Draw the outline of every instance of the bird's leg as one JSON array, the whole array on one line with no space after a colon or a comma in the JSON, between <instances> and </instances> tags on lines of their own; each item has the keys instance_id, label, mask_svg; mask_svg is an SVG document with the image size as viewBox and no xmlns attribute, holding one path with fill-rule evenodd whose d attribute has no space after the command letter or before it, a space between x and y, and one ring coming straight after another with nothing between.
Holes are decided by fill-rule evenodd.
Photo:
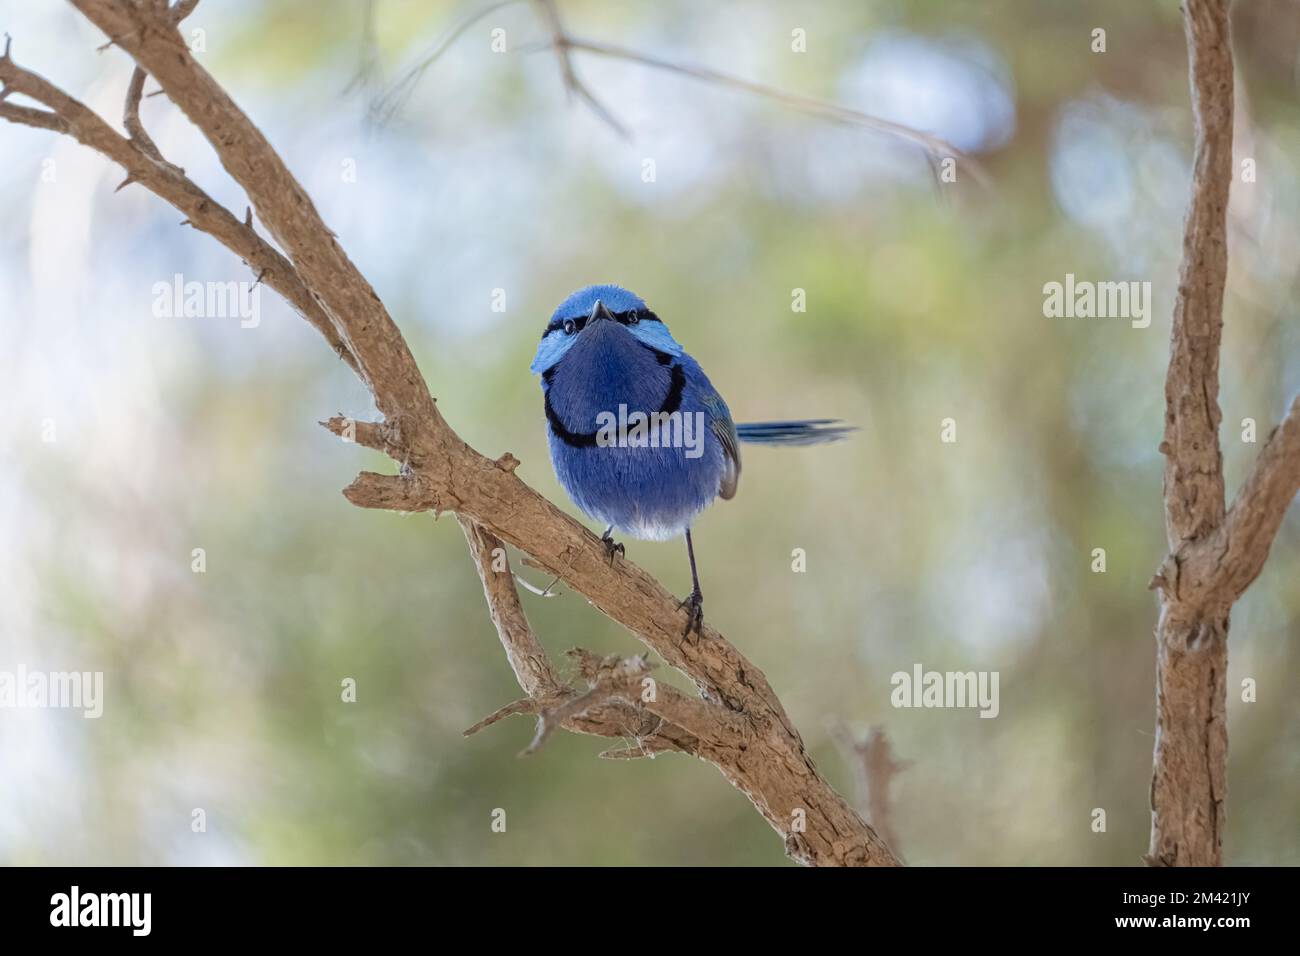
<instances>
[{"instance_id":1,"label":"bird's leg","mask_svg":"<svg viewBox=\"0 0 1300 956\"><path fill-rule=\"evenodd\" d=\"M612 535L613 525L609 525L603 534L601 540L604 545L612 567L615 554L625 557L625 546L620 542L613 541Z\"/></svg>"},{"instance_id":2,"label":"bird's leg","mask_svg":"<svg viewBox=\"0 0 1300 956\"><path fill-rule=\"evenodd\" d=\"M688 637L693 630L697 635L702 634L703 613L702 609L703 599L698 577L691 535L689 528L685 532L693 584L693 588L691 594L679 604L679 608L688 608L688 619L683 638Z\"/></svg>"}]
</instances>

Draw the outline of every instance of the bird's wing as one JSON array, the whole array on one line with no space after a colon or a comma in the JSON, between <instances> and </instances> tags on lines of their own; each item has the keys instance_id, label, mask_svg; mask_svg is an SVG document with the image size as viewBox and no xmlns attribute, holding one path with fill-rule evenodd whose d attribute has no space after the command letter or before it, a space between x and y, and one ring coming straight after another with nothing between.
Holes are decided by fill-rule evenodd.
<instances>
[{"instance_id":1,"label":"bird's wing","mask_svg":"<svg viewBox=\"0 0 1300 956\"><path fill-rule=\"evenodd\" d=\"M711 414L711 426L722 447L724 454L724 472L720 483L719 496L725 500L730 500L735 495L741 470L741 463L737 431L728 409L722 398L715 393L705 398L705 404Z\"/></svg>"}]
</instances>

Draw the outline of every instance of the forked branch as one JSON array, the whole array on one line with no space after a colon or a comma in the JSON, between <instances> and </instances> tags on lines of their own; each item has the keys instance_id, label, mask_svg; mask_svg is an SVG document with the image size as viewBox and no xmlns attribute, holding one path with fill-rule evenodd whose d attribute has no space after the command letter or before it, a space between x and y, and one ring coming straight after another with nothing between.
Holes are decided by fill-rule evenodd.
<instances>
[{"instance_id":1,"label":"forked branch","mask_svg":"<svg viewBox=\"0 0 1300 956\"><path fill-rule=\"evenodd\" d=\"M1228 0L1184 0L1184 24L1189 54L1191 101L1196 125L1191 194L1186 221L1166 380L1164 502L1169 553L1151 584L1158 590L1156 735L1151 786L1152 827L1147 861L1154 865L1216 865L1221 863L1227 782L1226 678L1229 614L1233 604L1259 574L1287 509L1300 487L1300 399L1267 441L1230 510L1225 511L1224 475L1219 440L1219 370L1227 264L1227 209L1233 173L1232 146L1234 95Z\"/></svg>"}]
</instances>

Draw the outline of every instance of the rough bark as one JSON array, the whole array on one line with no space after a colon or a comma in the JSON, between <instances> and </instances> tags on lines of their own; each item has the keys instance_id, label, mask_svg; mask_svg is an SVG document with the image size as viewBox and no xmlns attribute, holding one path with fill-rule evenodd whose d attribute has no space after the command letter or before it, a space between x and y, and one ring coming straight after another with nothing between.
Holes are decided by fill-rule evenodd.
<instances>
[{"instance_id":1,"label":"rough bark","mask_svg":"<svg viewBox=\"0 0 1300 956\"><path fill-rule=\"evenodd\" d=\"M1169 554L1152 583L1158 591L1156 729L1151 790L1152 826L1147 861L1153 865L1217 865L1221 863L1227 780L1226 673L1230 608L1261 570L1286 509L1300 487L1300 400L1270 437L1230 510L1225 513L1223 468L1219 440L1219 361L1227 262L1226 214L1232 177L1233 69L1227 0L1186 0L1183 8L1195 129L1191 198L1186 220L1166 386L1164 501Z\"/></svg>"}]
</instances>

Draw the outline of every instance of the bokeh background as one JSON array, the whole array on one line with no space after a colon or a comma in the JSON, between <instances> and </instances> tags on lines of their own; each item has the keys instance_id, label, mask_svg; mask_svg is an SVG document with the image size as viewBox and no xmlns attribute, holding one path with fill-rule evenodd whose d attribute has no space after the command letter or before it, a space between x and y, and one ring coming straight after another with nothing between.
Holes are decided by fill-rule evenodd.
<instances>
[{"instance_id":1,"label":"bokeh background","mask_svg":"<svg viewBox=\"0 0 1300 956\"><path fill-rule=\"evenodd\" d=\"M1138 864L1147 842L1155 604L1145 585L1163 556L1160 442L1164 372L1192 140L1184 41L1175 2L561 3L570 31L838 102L941 135L979 159L990 182L939 183L919 150L878 134L636 64L577 55L577 70L633 137L626 141L565 93L538 9L525 1L491 8L396 98L394 86L485 3L205 0L186 28L203 30L203 61L267 133L400 323L451 425L484 454L515 453L524 479L568 506L548 466L538 385L526 368L553 305L579 285L610 280L639 291L705 367L740 420L836 415L861 427L850 443L810 450L750 450L739 497L706 513L696 528L709 617L767 673L829 780L851 795L855 780L831 729L881 724L910 768L896 779L894 818L902 852L912 864ZM533 731L520 717L463 740L461 730L518 695L455 521L357 510L337 494L360 469L392 466L317 426L329 414L372 415L368 394L305 324L267 290L256 329L227 318L157 318L155 282L249 280L242 263L139 186L113 193L122 171L64 137L0 126L0 669L103 670L105 713L0 710L0 862L48 864L785 864L779 840L713 768L680 755L620 763L595 759L609 741L559 735L535 758L515 759ZM1300 386L1300 330L1293 303L1300 264L1300 4L1255 0L1235 10L1239 158L1256 160L1257 181L1234 183L1221 401L1228 486L1234 490L1261 445L1242 442L1242 419L1255 419L1261 442ZM1292 514L1231 625L1228 862L1300 864L1299 520ZM14 35L14 55L118 123L129 61L65 6L2 0L0 27ZM926 669L1000 671L1001 715L890 707L891 673ZM1043 286L1066 277L1152 282L1153 324L1043 317ZM547 647L634 653L636 641L564 588L556 598L523 597ZM247 202L174 106L147 98L143 118L165 154L237 213ZM682 545L628 542L628 554L682 594L690 583ZM357 703L339 700L345 677L357 680ZM807 573L792 573L793 548L807 550ZM1258 701L1240 701L1244 678L1258 681ZM507 832L491 832L493 809L507 810ZM207 832L191 832L192 809L206 810ZM1093 548L1106 549L1106 573L1091 571ZM1093 29L1106 29L1106 53L1091 52ZM939 441L948 416L959 440Z\"/></svg>"}]
</instances>

